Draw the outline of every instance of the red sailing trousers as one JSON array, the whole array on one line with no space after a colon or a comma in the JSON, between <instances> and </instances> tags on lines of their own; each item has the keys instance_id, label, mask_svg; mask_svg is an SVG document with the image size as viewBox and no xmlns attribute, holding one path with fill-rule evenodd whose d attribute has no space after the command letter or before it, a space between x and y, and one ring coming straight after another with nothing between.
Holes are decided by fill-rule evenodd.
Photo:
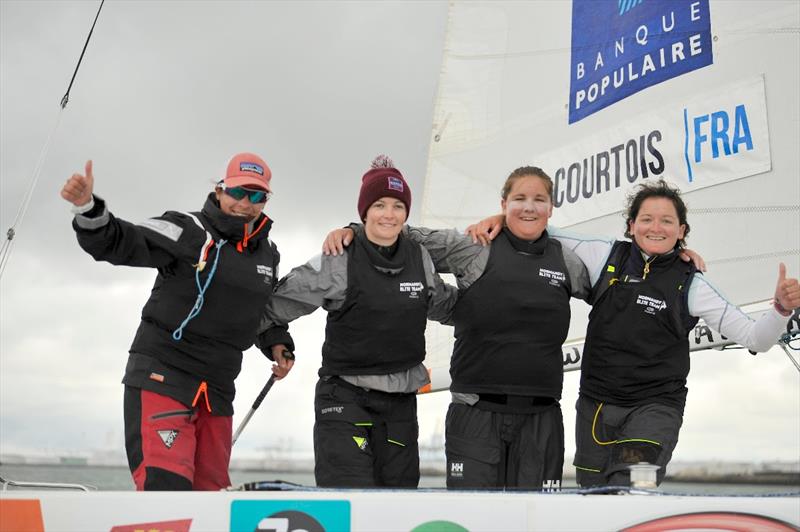
<instances>
[{"instance_id":1,"label":"red sailing trousers","mask_svg":"<svg viewBox=\"0 0 800 532\"><path fill-rule=\"evenodd\" d=\"M232 416L212 416L206 402L199 402L195 408L188 407L182 403L160 394L127 386L125 396L126 446L130 468L137 490L221 490L231 485L228 471L232 442Z\"/></svg>"}]
</instances>

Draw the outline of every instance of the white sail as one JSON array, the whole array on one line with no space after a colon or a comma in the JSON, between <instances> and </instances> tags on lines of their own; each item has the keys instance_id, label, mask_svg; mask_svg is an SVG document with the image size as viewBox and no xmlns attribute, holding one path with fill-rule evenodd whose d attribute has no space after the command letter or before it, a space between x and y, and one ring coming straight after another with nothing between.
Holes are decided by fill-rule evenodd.
<instances>
[{"instance_id":1,"label":"white sail","mask_svg":"<svg viewBox=\"0 0 800 532\"><path fill-rule=\"evenodd\" d=\"M556 207L552 223L575 231L622 237L623 221L620 214L626 192L643 180L662 177L680 186L689 207L689 244L706 258L711 279L738 305L771 298L779 262L784 262L793 276L800 273L799 97L800 76L799 3L790 1L749 2L712 0L708 2L647 2L632 6L621 17L640 18L631 35L621 30L613 43L596 41L608 32L580 27L579 2L452 2L432 131L421 224L431 227L464 227L499 210L500 187L511 170L522 165L540 166L556 180ZM609 94L615 82L609 63L622 60L624 75L655 76L666 72L674 77L623 96L591 114L575 120L577 100L585 105L593 90L590 84L581 97L576 88L594 72L601 88L604 68L610 77ZM430 327L428 365L448 365L452 342L452 330L435 326ZM707 56L710 64L676 75L675 42L681 42L680 51L689 61L693 52ZM569 340L584 336L587 305L575 303ZM588 51L594 62L576 65L575 57ZM611 19L597 21L596 27L617 24ZM695 32L697 24L709 26L709 33ZM746 121L749 138L744 138L742 120ZM629 78L616 90L624 92ZM576 38L581 50L572 47Z\"/></svg>"}]
</instances>

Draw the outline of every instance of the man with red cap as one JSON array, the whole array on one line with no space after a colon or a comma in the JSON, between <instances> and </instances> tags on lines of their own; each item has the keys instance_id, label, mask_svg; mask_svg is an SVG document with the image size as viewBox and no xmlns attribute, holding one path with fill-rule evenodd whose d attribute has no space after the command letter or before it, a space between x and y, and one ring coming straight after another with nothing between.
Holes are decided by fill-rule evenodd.
<instances>
[{"instance_id":1,"label":"man with red cap","mask_svg":"<svg viewBox=\"0 0 800 532\"><path fill-rule=\"evenodd\" d=\"M134 225L109 213L104 200L94 194L92 161L87 161L84 174L72 174L62 189L61 196L73 205L73 225L80 246L96 260L121 265L156 268L158 272L150 297L142 311L142 319L131 346L123 383L126 449L132 476L138 490L218 490L230 486L228 468L231 450L234 381L241 369L242 352L254 344L262 310L270 298L277 278L279 252L268 236L272 221L262 211L271 194L271 171L262 158L250 153L237 154L229 162L224 175L199 212L167 212ZM284 357L284 346L294 347L285 332L281 332L281 348L274 347L267 335L258 340L263 353L275 362L272 369L277 379L284 378L293 365L291 357Z\"/></svg>"},{"instance_id":2,"label":"man with red cap","mask_svg":"<svg viewBox=\"0 0 800 532\"><path fill-rule=\"evenodd\" d=\"M435 272L428 251L401 235L411 204L411 193L407 183L388 157L378 156L363 177L357 207L365 228L343 255L314 257L308 263L292 270L279 284L267 307L261 330L276 343L288 322L322 307L328 312L325 340L322 350L322 363L316 388L314 438L316 483L324 487L417 487L419 480L418 425L416 413L416 391L430 381L423 363L425 356L425 331L427 320L447 321L457 298L456 288L443 282Z\"/></svg>"}]
</instances>

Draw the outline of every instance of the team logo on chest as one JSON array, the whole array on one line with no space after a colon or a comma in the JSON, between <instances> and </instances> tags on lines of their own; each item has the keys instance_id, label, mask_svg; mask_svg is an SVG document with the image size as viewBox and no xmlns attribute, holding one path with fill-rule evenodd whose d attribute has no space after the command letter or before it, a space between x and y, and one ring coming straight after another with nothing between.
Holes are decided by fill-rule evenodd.
<instances>
[{"instance_id":1,"label":"team logo on chest","mask_svg":"<svg viewBox=\"0 0 800 532\"><path fill-rule=\"evenodd\" d=\"M265 284L269 284L272 280L273 276L273 271L272 267L264 265L256 265L257 273L264 276L264 280Z\"/></svg>"},{"instance_id":2,"label":"team logo on chest","mask_svg":"<svg viewBox=\"0 0 800 532\"><path fill-rule=\"evenodd\" d=\"M563 272L541 268L539 270L539 276L543 278L548 280L549 284L553 286L561 286L566 280L566 276Z\"/></svg>"},{"instance_id":3,"label":"team logo on chest","mask_svg":"<svg viewBox=\"0 0 800 532\"><path fill-rule=\"evenodd\" d=\"M649 296L641 295L637 296L636 304L644 307L644 312L647 314L654 315L662 310L667 308L666 302Z\"/></svg>"},{"instance_id":4,"label":"team logo on chest","mask_svg":"<svg viewBox=\"0 0 800 532\"><path fill-rule=\"evenodd\" d=\"M423 282L400 282L399 287L400 293L407 293L409 298L410 299L418 299L424 288Z\"/></svg>"}]
</instances>

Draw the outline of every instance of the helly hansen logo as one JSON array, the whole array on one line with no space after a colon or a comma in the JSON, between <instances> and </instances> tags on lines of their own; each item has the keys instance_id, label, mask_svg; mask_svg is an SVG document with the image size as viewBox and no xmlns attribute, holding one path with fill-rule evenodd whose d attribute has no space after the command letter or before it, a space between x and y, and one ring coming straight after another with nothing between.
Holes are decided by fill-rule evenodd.
<instances>
[{"instance_id":1,"label":"helly hansen logo","mask_svg":"<svg viewBox=\"0 0 800 532\"><path fill-rule=\"evenodd\" d=\"M450 462L450 477L463 477L464 467L464 462Z\"/></svg>"},{"instance_id":2,"label":"helly hansen logo","mask_svg":"<svg viewBox=\"0 0 800 532\"><path fill-rule=\"evenodd\" d=\"M169 450L173 445L180 431L174 430L158 430L157 432L162 441Z\"/></svg>"},{"instance_id":3,"label":"helly hansen logo","mask_svg":"<svg viewBox=\"0 0 800 532\"><path fill-rule=\"evenodd\" d=\"M334 414L342 414L343 410L343 406L330 406L332 407L327 407L320 410L321 415L336 413Z\"/></svg>"},{"instance_id":4,"label":"helly hansen logo","mask_svg":"<svg viewBox=\"0 0 800 532\"><path fill-rule=\"evenodd\" d=\"M542 487L543 491L547 492L560 491L560 480L543 480Z\"/></svg>"},{"instance_id":5,"label":"helly hansen logo","mask_svg":"<svg viewBox=\"0 0 800 532\"><path fill-rule=\"evenodd\" d=\"M402 193L404 190L403 181L395 176L388 176L388 190L393 190Z\"/></svg>"},{"instance_id":6,"label":"helly hansen logo","mask_svg":"<svg viewBox=\"0 0 800 532\"><path fill-rule=\"evenodd\" d=\"M667 306L665 302L661 300L647 296L643 295L638 295L636 303L645 307L644 312L650 314L654 314L666 308Z\"/></svg>"},{"instance_id":7,"label":"helly hansen logo","mask_svg":"<svg viewBox=\"0 0 800 532\"><path fill-rule=\"evenodd\" d=\"M545 269L546 268L539 268L539 276L549 280L549 284L556 286L560 286L566 280L566 276L563 272Z\"/></svg>"},{"instance_id":8,"label":"helly hansen logo","mask_svg":"<svg viewBox=\"0 0 800 532\"><path fill-rule=\"evenodd\" d=\"M408 293L410 299L417 299L420 293L424 290L424 286L422 282L400 282L400 293Z\"/></svg>"}]
</instances>

